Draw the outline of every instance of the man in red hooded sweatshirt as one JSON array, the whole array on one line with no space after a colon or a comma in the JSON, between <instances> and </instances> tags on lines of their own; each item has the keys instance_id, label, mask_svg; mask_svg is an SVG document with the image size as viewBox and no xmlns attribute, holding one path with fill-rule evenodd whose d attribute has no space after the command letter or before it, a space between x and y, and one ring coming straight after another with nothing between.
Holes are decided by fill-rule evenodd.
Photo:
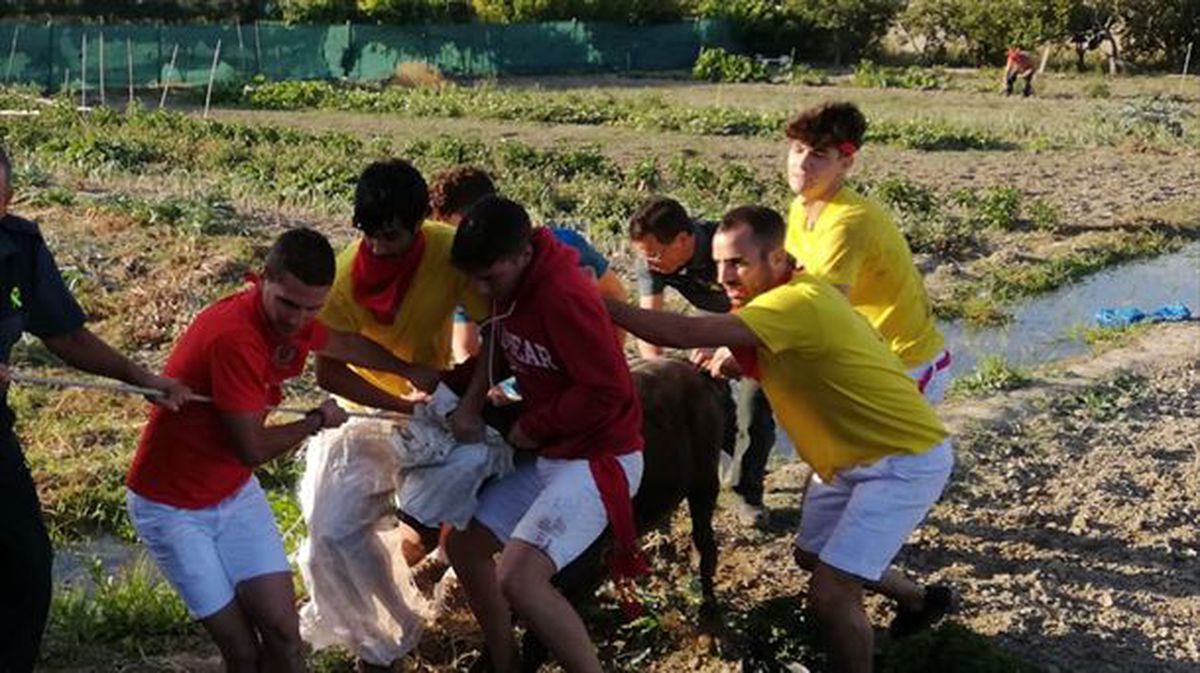
<instances>
[{"instance_id":1,"label":"man in red hooded sweatshirt","mask_svg":"<svg viewBox=\"0 0 1200 673\"><path fill-rule=\"evenodd\" d=\"M618 583L646 569L637 552L631 500L640 483L643 466L642 414L628 367L595 284L578 271L578 255L544 228L533 229L526 211L515 202L492 195L473 206L459 226L451 252L451 263L471 276L477 290L493 303L479 362L471 382L451 420L457 434L466 440L480 434L486 393L492 384L514 374L526 406L508 435L508 442L531 459L519 460L516 471L482 489L477 512L467 530L450 534L446 549L484 634L494 669L501 673L518 669L518 651L512 628L512 612L523 618L568 672L600 672L601 665L583 622L568 601L551 585L551 578L585 550L611 523L615 543L609 567Z\"/></svg>"}]
</instances>

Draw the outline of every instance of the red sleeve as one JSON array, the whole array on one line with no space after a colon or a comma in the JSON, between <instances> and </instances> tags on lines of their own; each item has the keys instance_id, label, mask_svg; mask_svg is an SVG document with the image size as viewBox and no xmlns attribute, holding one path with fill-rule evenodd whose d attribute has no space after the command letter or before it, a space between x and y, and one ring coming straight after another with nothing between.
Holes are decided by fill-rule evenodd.
<instances>
[{"instance_id":1,"label":"red sleeve","mask_svg":"<svg viewBox=\"0 0 1200 673\"><path fill-rule=\"evenodd\" d=\"M270 363L269 357L261 345L250 339L228 336L214 340L210 347L209 356L213 404L217 410L227 412L252 412L261 411L271 406L270 383L266 370Z\"/></svg>"},{"instance_id":2,"label":"red sleeve","mask_svg":"<svg viewBox=\"0 0 1200 673\"><path fill-rule=\"evenodd\" d=\"M615 409L620 407L633 392L628 378L613 374L629 368L614 336L611 319L598 298L568 294L548 303L542 319L553 352L557 353L569 385L554 398L526 411L518 421L525 433L540 444L589 433L612 418Z\"/></svg>"}]
</instances>

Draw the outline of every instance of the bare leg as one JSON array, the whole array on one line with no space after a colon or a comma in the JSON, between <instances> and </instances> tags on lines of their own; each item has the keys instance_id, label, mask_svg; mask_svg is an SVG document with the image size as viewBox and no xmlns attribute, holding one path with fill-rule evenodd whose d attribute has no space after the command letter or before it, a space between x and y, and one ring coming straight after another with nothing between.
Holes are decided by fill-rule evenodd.
<instances>
[{"instance_id":1,"label":"bare leg","mask_svg":"<svg viewBox=\"0 0 1200 673\"><path fill-rule=\"evenodd\" d=\"M896 601L900 608L909 611L919 611L924 607L925 595L925 589L894 568L889 568L878 582L862 582L861 587L884 596ZM794 558L799 566L814 573L818 566L822 565L816 555L810 553L794 547Z\"/></svg>"},{"instance_id":2,"label":"bare leg","mask_svg":"<svg viewBox=\"0 0 1200 673\"><path fill-rule=\"evenodd\" d=\"M497 579L496 566L493 556L501 547L491 531L473 519L466 531L451 531L446 540L446 550L459 581L463 586L470 608L480 625L496 672L505 673L516 671L519 663L517 644L514 637L511 610Z\"/></svg>"},{"instance_id":3,"label":"bare leg","mask_svg":"<svg viewBox=\"0 0 1200 673\"><path fill-rule=\"evenodd\" d=\"M858 581L820 562L813 574L809 592L809 603L821 624L825 639L830 647L834 672L839 673L869 673L872 669L872 648L873 634L863 606L862 585Z\"/></svg>"},{"instance_id":4,"label":"bare leg","mask_svg":"<svg viewBox=\"0 0 1200 673\"><path fill-rule=\"evenodd\" d=\"M556 571L554 562L537 548L520 540L512 540L504 549L499 562L498 572L500 589L517 612L526 620L542 642L548 646L565 670L571 673L601 673L602 669L593 644L582 620L568 601L550 582Z\"/></svg>"},{"instance_id":5,"label":"bare leg","mask_svg":"<svg viewBox=\"0 0 1200 673\"><path fill-rule=\"evenodd\" d=\"M259 576L242 582L237 585L238 602L262 637L263 671L286 673L298 673L306 670L301 643L292 576L290 572L280 572Z\"/></svg>"},{"instance_id":6,"label":"bare leg","mask_svg":"<svg viewBox=\"0 0 1200 673\"><path fill-rule=\"evenodd\" d=\"M213 639L220 651L228 673L257 673L260 650L258 637L236 598L218 612L199 621Z\"/></svg>"}]
</instances>

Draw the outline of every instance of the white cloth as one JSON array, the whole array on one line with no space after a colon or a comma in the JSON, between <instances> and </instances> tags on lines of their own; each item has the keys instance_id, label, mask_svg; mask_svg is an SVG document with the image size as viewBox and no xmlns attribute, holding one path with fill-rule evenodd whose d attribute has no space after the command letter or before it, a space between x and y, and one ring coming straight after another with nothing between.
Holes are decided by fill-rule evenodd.
<instances>
[{"instance_id":1,"label":"white cloth","mask_svg":"<svg viewBox=\"0 0 1200 673\"><path fill-rule=\"evenodd\" d=\"M256 478L252 477L239 490L216 505L200 509L179 508L145 498L130 490L126 490L126 504L133 526L163 574L180 595L192 616L198 619L209 618L234 600L236 587L240 582L264 575L291 571L271 509Z\"/></svg>"},{"instance_id":2,"label":"white cloth","mask_svg":"<svg viewBox=\"0 0 1200 673\"><path fill-rule=\"evenodd\" d=\"M396 498L396 506L403 512L428 527L436 527L444 523L464 530L477 509L479 489L487 479L508 474L513 470L513 451L495 429L486 428L484 441L470 444L460 444L453 436L446 417L456 406L458 397L443 385L439 385L428 405L420 405L405 428L397 432L396 440L401 465L405 466Z\"/></svg>"}]
</instances>

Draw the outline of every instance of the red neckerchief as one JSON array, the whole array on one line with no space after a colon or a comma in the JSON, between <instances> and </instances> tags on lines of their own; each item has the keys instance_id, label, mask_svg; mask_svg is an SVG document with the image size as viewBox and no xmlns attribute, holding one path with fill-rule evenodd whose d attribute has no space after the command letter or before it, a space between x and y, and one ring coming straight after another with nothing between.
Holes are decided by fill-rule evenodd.
<instances>
[{"instance_id":1,"label":"red neckerchief","mask_svg":"<svg viewBox=\"0 0 1200 673\"><path fill-rule=\"evenodd\" d=\"M377 322L386 325L393 323L401 300L405 295L417 271L425 248L426 239L424 230L418 230L411 245L403 253L393 256L376 256L364 240L359 244L351 270L353 297L363 307L370 311Z\"/></svg>"},{"instance_id":2,"label":"red neckerchief","mask_svg":"<svg viewBox=\"0 0 1200 673\"><path fill-rule=\"evenodd\" d=\"M751 346L738 346L729 348L744 375L757 381L761 381L761 371L759 367L757 356L757 347ZM762 294L782 286L790 282L794 277L796 269L794 269L782 279L765 290Z\"/></svg>"}]
</instances>

